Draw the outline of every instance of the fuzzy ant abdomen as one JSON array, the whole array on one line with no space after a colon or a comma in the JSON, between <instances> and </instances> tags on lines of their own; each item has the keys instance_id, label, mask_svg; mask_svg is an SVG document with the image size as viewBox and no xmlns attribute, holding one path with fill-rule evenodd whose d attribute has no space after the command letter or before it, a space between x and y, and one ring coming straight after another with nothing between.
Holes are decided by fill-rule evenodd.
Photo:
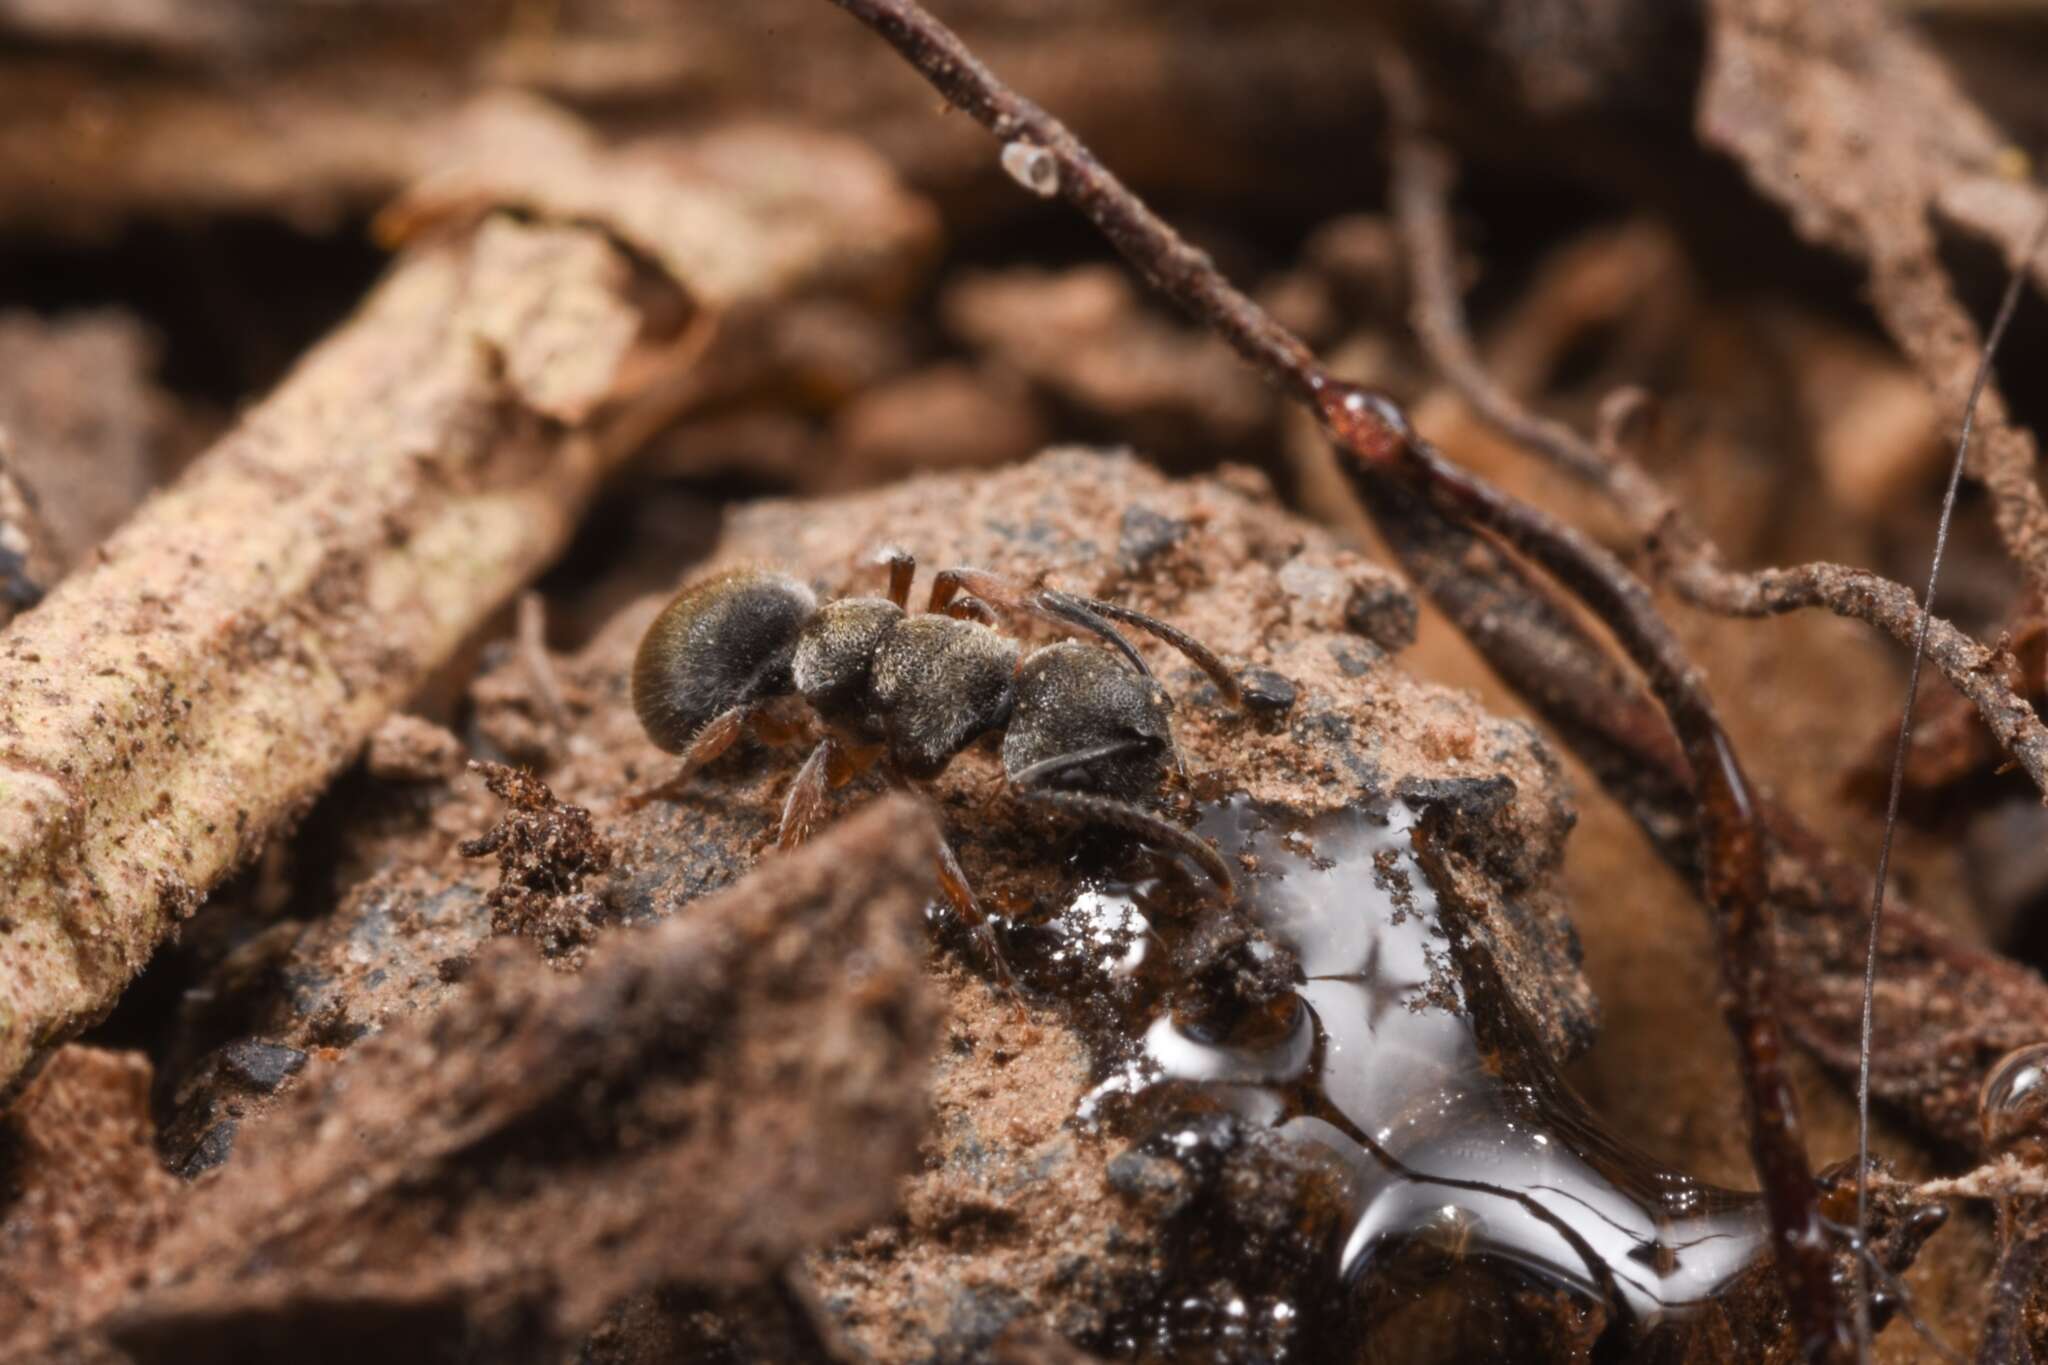
<instances>
[{"instance_id":1,"label":"fuzzy ant abdomen","mask_svg":"<svg viewBox=\"0 0 2048 1365\"><path fill-rule=\"evenodd\" d=\"M741 568L714 575L680 592L649 628L636 655L630 688L635 712L651 740L670 753L682 752L711 719L730 709L793 691L791 663L804 625L818 612L816 597L808 587L787 575L761 569Z\"/></svg>"}]
</instances>

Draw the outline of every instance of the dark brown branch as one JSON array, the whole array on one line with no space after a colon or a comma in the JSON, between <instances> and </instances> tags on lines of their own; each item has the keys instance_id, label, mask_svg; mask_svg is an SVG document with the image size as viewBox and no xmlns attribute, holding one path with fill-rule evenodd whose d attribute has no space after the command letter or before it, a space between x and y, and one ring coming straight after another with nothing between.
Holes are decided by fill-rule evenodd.
<instances>
[{"instance_id":1,"label":"dark brown branch","mask_svg":"<svg viewBox=\"0 0 2048 1365\"><path fill-rule=\"evenodd\" d=\"M1906 586L1841 564L1815 563L1745 574L1727 571L1718 549L1639 463L1633 449L1649 428L1650 400L1641 391L1623 390L1603 403L1598 439L1590 443L1567 425L1535 414L1494 382L1479 359L1459 299L1449 214L1451 159L1421 131L1421 106L1414 83L1397 61L1382 65L1396 126L1393 199L1415 278L1414 322L1428 352L1477 414L1508 438L1605 491L1637 532L1667 581L1690 603L1725 615L1759 617L1816 605L1885 630L1911 649L1911 666L1892 769L1884 837L1871 893L1856 1074L1858 1114L1856 1236L1860 1244L1866 1229L1872 1022L1886 879L1922 660L1930 655L2044 794L2048 794L2048 733L2033 710L2001 677L1995 654L1933 614L1934 590L1978 402L1987 384L1992 356L2010 318L2048 219L2038 228L2019 259L1977 368L1944 501L1927 591L1919 603ZM1871 1330L1865 1277L1859 1261L1853 1306L1859 1358L1867 1360Z\"/></svg>"},{"instance_id":2,"label":"dark brown branch","mask_svg":"<svg viewBox=\"0 0 2048 1365\"><path fill-rule=\"evenodd\" d=\"M1816 608L1864 622L1911 649L1925 628L1927 653L1953 687L1973 705L1990 731L2042 792L2048 795L2048 727L2005 679L1998 654L1939 617L1926 617L1910 588L1868 570L1823 561L1746 573L1729 571L1717 546L1643 467L1634 453L1648 426L1646 398L1632 389L1612 396L1603 410L1600 437L1591 441L1569 426L1533 412L1492 379L1482 364L1466 323L1457 283L1448 205L1451 171L1448 155L1409 126L1394 140L1393 200L1413 272L1415 299L1412 320L1426 353L1474 412L1503 435L1603 491L1642 541L1655 573L1690 605L1726 616L1763 617Z\"/></svg>"},{"instance_id":3,"label":"dark brown branch","mask_svg":"<svg viewBox=\"0 0 2048 1365\"><path fill-rule=\"evenodd\" d=\"M896 0L832 0L885 39L954 106L969 114L1007 145L1020 142L1051 157L1056 194L1091 220L1150 284L1218 333L1271 381L1305 403L1313 398L1306 381L1319 367L1308 347L1220 274L1207 254L1191 245L1132 193L1059 121L1003 84L951 31L917 5Z\"/></svg>"},{"instance_id":4,"label":"dark brown branch","mask_svg":"<svg viewBox=\"0 0 2048 1365\"><path fill-rule=\"evenodd\" d=\"M1760 828L1746 779L1693 668L1641 585L1612 556L1571 530L1452 465L1418 435L1392 399L1332 380L1305 345L1222 277L1211 262L1158 219L1057 121L1004 86L946 28L910 0L833 0L886 38L939 91L1009 144L1021 139L1050 158L1058 194L1090 218L1148 281L1225 337L1279 386L1314 411L1342 454L1345 471L1361 495L1381 481L1399 482L1457 523L1484 527L1539 563L1602 618L1650 680L1689 761L1707 856L1705 886L1716 916L1728 994L1727 1019L1737 1045L1750 1115L1752 1156L1772 1219L1777 1258L1807 1357L1841 1359L1848 1348L1847 1320L1840 1307L1773 1004L1771 945Z\"/></svg>"},{"instance_id":5,"label":"dark brown branch","mask_svg":"<svg viewBox=\"0 0 2048 1365\"><path fill-rule=\"evenodd\" d=\"M2048 1234L2042 1230L2040 1200L2013 1196L1998 1201L1997 1220L1998 1253L1989 1288L1990 1306L1975 1359L1979 1365L2005 1365L2034 1358L2026 1321L2026 1306L2039 1285L2044 1264L2048 1264Z\"/></svg>"},{"instance_id":6,"label":"dark brown branch","mask_svg":"<svg viewBox=\"0 0 2048 1365\"><path fill-rule=\"evenodd\" d=\"M1642 827L1661 856L1685 877L1699 877L1705 856L1692 813L1689 770L1659 711L1609 657L1582 621L1557 606L1544 586L1485 536L1453 524L1397 484L1370 489L1369 509L1409 574L1502 677L1535 708ZM1885 978L1895 988L1882 1047L1875 1049L1871 1091L1934 1139L1963 1150L1980 1150L1977 1089L1984 1071L2009 1050L2048 1035L2048 982L2003 957L1962 941L1939 922L1890 897L1879 943ZM1793 1038L1825 1065L1852 1081L1858 1068L1863 926L1870 890L1869 870L1837 854L1790 811L1766 798L1759 810L1767 833L1772 904L1778 933L1779 1003Z\"/></svg>"}]
</instances>

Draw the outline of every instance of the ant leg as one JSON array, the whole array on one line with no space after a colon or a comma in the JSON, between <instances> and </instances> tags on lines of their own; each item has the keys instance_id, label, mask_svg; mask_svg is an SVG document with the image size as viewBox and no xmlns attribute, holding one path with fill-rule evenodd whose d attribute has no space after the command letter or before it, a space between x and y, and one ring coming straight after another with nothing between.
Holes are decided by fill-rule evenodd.
<instances>
[{"instance_id":1,"label":"ant leg","mask_svg":"<svg viewBox=\"0 0 2048 1365\"><path fill-rule=\"evenodd\" d=\"M988 956L1003 987L1015 993L1020 987L996 938L993 927L981 910L950 842L942 827L937 829L937 868L940 888L955 912L970 928Z\"/></svg>"},{"instance_id":2,"label":"ant leg","mask_svg":"<svg viewBox=\"0 0 2048 1365\"><path fill-rule=\"evenodd\" d=\"M627 794L621 801L621 808L628 811L637 810L657 800L672 800L677 797L694 773L726 752L742 736L754 714L752 707L744 705L730 708L714 717L701 729L683 755L679 769L667 779L651 787Z\"/></svg>"},{"instance_id":3,"label":"ant leg","mask_svg":"<svg viewBox=\"0 0 2048 1365\"><path fill-rule=\"evenodd\" d=\"M1004 989L1013 993L1021 993L1021 989L995 936L994 930L978 904L970 884L946 834L938 805L929 794L891 767L885 767L889 782L900 790L915 794L922 800L931 816L937 840L935 859L940 889L955 913L971 930L987 954Z\"/></svg>"},{"instance_id":4,"label":"ant leg","mask_svg":"<svg viewBox=\"0 0 2048 1365\"><path fill-rule=\"evenodd\" d=\"M786 715L778 715L770 703L752 707L746 718L746 728L761 742L773 747L788 747L806 741L811 733L800 721L792 722Z\"/></svg>"},{"instance_id":5,"label":"ant leg","mask_svg":"<svg viewBox=\"0 0 2048 1365\"><path fill-rule=\"evenodd\" d=\"M945 611L954 598L963 591L1002 611L1030 614L1051 622L1091 633L1116 648L1142 677L1152 677L1151 669L1131 644L1114 626L1090 609L1088 600L1042 590L1025 590L996 574L972 568L954 568L941 571L934 579L928 611Z\"/></svg>"},{"instance_id":6,"label":"ant leg","mask_svg":"<svg viewBox=\"0 0 2048 1365\"><path fill-rule=\"evenodd\" d=\"M1044 590L1042 595L1049 599L1056 599L1063 608L1076 608L1129 625L1155 636L1185 656L1212 679L1226 698L1234 705L1242 706L1244 702L1242 684L1217 655L1204 644L1169 623L1129 607L1101 600L1081 597L1056 590Z\"/></svg>"},{"instance_id":7,"label":"ant leg","mask_svg":"<svg viewBox=\"0 0 2048 1365\"><path fill-rule=\"evenodd\" d=\"M1098 823L1116 826L1193 858L1211 878L1226 903L1235 898L1234 877L1226 860L1216 849L1195 834L1139 806L1098 794L1038 787L1018 789L1022 799L1047 805Z\"/></svg>"},{"instance_id":8,"label":"ant leg","mask_svg":"<svg viewBox=\"0 0 2048 1365\"><path fill-rule=\"evenodd\" d=\"M946 615L955 619L967 619L991 626L998 624L1000 618L994 608L980 598L973 596L960 596L943 608Z\"/></svg>"},{"instance_id":9,"label":"ant leg","mask_svg":"<svg viewBox=\"0 0 2048 1365\"><path fill-rule=\"evenodd\" d=\"M990 572L968 568L956 567L939 571L933 579L926 609L930 613L943 612L956 595L964 590L977 593L985 599L1002 599L1012 596L1005 581Z\"/></svg>"},{"instance_id":10,"label":"ant leg","mask_svg":"<svg viewBox=\"0 0 2048 1365\"><path fill-rule=\"evenodd\" d=\"M888 599L900 608L908 610L910 590L916 569L916 558L910 552L899 547L889 546L881 550L876 557L876 562L887 566L889 570Z\"/></svg>"},{"instance_id":11,"label":"ant leg","mask_svg":"<svg viewBox=\"0 0 2048 1365\"><path fill-rule=\"evenodd\" d=\"M781 816L778 835L778 848L785 851L793 848L807 837L826 798L830 785L829 777L837 756L835 740L828 736L815 746L800 768L787 795Z\"/></svg>"}]
</instances>

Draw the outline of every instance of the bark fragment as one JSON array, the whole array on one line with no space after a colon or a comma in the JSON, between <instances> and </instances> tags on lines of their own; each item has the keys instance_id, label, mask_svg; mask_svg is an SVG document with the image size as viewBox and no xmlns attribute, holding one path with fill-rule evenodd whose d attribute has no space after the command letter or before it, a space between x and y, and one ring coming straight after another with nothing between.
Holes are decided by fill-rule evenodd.
<instances>
[{"instance_id":1,"label":"bark fragment","mask_svg":"<svg viewBox=\"0 0 2048 1365\"><path fill-rule=\"evenodd\" d=\"M0 1085L103 1011L169 928L322 787L384 717L564 543L597 482L626 455L696 352L677 338L692 278L636 279L631 262L597 226L522 225L497 216L466 232L436 235L408 252L357 313L79 574L0 638L0 769L0 870L7 877L9 930L0 957ZM769 191L730 165L716 187L674 185L678 220L714 201L732 233L706 291L720 305L764 298L874 264L894 271L923 238L924 210L886 192L870 156L809 138L762 162ZM574 209L579 222L609 221L574 144L528 174L585 188ZM758 214L774 250L749 262L744 241ZM813 173L800 205L773 188L803 167ZM636 204L660 200L659 185L643 176L627 187Z\"/></svg>"},{"instance_id":2,"label":"bark fragment","mask_svg":"<svg viewBox=\"0 0 2048 1365\"><path fill-rule=\"evenodd\" d=\"M893 1179L908 1167L924 1114L925 1067L938 1025L923 977L922 910L932 891L932 834L912 804L885 801L688 917L610 942L581 975L556 973L517 949L488 954L458 1000L358 1048L344 1070L315 1064L217 1182L194 1188L174 1229L148 1255L91 1281L14 1343L112 1340L137 1361L238 1357L289 1347L298 1359L356 1360L364 1350L401 1348L413 1357L460 1346L484 1359L547 1359L629 1293L674 1282L728 1290L764 1282L804 1249L872 1220L894 1204Z\"/></svg>"},{"instance_id":3,"label":"bark fragment","mask_svg":"<svg viewBox=\"0 0 2048 1365\"><path fill-rule=\"evenodd\" d=\"M37 1314L60 1309L81 1282L145 1258L170 1221L177 1183L157 1162L149 1109L151 1067L141 1055L73 1045L59 1051L1 1123L0 1132L0 1341L7 1340Z\"/></svg>"},{"instance_id":4,"label":"bark fragment","mask_svg":"<svg viewBox=\"0 0 2048 1365\"><path fill-rule=\"evenodd\" d=\"M1800 234L1863 261L1869 271L1871 301L1885 328L1934 391L1948 426L1959 425L1982 349L1980 336L1939 256L1935 222L1941 218L1992 239L2015 268L2031 268L2037 281L2048 281L2048 264L2018 259L2048 208L2048 198L2002 171L2014 161L2010 144L1958 87L1931 49L1900 20L1872 0L1820 5L1783 4L1778 0L1714 0L1708 7L1708 58L1697 111L1701 139L1737 157L1757 187L1787 210ZM2038 486L2036 441L2013 421L1996 384L1982 395L1970 471L1990 491L1999 531L2035 595L2048 594L2048 506Z\"/></svg>"}]
</instances>

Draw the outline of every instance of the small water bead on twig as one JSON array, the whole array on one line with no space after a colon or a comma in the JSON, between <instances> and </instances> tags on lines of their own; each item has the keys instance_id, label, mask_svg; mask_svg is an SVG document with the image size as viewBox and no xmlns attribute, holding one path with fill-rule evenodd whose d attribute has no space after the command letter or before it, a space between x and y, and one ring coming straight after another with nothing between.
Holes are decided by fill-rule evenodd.
<instances>
[{"instance_id":1,"label":"small water bead on twig","mask_svg":"<svg viewBox=\"0 0 2048 1365\"><path fill-rule=\"evenodd\" d=\"M1056 158L1044 147L1028 139L1018 138L1005 143L1000 152L1000 163L1005 172L1022 187L1041 198L1053 198L1060 190L1060 174Z\"/></svg>"},{"instance_id":2,"label":"small water bead on twig","mask_svg":"<svg viewBox=\"0 0 2048 1365\"><path fill-rule=\"evenodd\" d=\"M1989 1302L1977 1358L1984 1361L2030 1359L2028 1311L2043 1265L2048 1263L2048 1198L2024 1187L2048 1165L2048 1043L2036 1043L2011 1051L1988 1071L1979 1098L1979 1119L1987 1159L2009 1163L2000 1174L2002 1186L1995 1194L1998 1253L1990 1283Z\"/></svg>"},{"instance_id":3,"label":"small water bead on twig","mask_svg":"<svg viewBox=\"0 0 2048 1365\"><path fill-rule=\"evenodd\" d=\"M2011 1051L1987 1072L1979 1097L1979 1118L1987 1158L2012 1154L2029 1164L2048 1164L2048 1043L2036 1043Z\"/></svg>"}]
</instances>

